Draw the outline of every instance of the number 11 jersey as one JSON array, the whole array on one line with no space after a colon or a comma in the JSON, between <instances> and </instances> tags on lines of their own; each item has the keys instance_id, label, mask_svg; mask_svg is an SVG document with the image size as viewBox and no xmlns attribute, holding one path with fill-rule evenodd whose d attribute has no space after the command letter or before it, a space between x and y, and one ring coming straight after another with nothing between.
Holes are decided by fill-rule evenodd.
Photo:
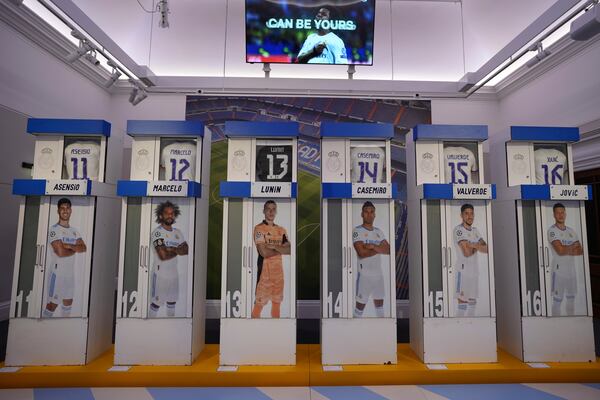
<instances>
[{"instance_id":1,"label":"number 11 jersey","mask_svg":"<svg viewBox=\"0 0 600 400\"><path fill-rule=\"evenodd\" d=\"M176 142L168 145L163 148L161 158L161 166L165 168L165 180L172 181L193 181L195 177L196 147L195 143L185 142Z\"/></svg>"},{"instance_id":2,"label":"number 11 jersey","mask_svg":"<svg viewBox=\"0 0 600 400\"><path fill-rule=\"evenodd\" d=\"M93 142L80 141L74 142L65 147L64 154L64 164L66 168L67 175L67 179L81 179L98 180L99 170L100 146Z\"/></svg>"}]
</instances>

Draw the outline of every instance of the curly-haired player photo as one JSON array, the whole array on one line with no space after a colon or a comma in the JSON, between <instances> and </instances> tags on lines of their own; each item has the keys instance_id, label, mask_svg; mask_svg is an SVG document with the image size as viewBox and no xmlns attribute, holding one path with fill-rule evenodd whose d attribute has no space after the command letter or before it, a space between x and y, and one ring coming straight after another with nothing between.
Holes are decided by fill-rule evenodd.
<instances>
[{"instance_id":1,"label":"curly-haired player photo","mask_svg":"<svg viewBox=\"0 0 600 400\"><path fill-rule=\"evenodd\" d=\"M262 221L254 227L253 238L258 256L257 261L255 299L251 314L252 318L260 318L264 307L270 303L271 307L270 314L271 318L281 318L281 304L284 299L285 280L284 263L283 257L291 254L291 245L286 228L275 223L279 205L273 200L266 200L263 205L262 213L264 217ZM289 201L284 204L289 205Z\"/></svg>"},{"instance_id":2,"label":"curly-haired player photo","mask_svg":"<svg viewBox=\"0 0 600 400\"><path fill-rule=\"evenodd\" d=\"M180 283L179 264L186 265L185 261L179 261L188 255L189 247L183 232L174 226L182 213L179 205L169 200L162 200L154 209L155 222L159 225L152 230L150 241L153 252L153 260L151 268L149 295L149 307L148 314L149 318L165 317L176 317L176 308L178 301L184 301L180 295ZM165 312L161 312L163 308L167 308Z\"/></svg>"}]
</instances>

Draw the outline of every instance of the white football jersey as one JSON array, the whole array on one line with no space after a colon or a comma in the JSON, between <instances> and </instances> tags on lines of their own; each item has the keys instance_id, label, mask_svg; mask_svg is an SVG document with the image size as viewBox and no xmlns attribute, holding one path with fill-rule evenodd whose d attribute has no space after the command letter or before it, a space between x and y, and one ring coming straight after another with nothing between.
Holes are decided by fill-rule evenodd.
<instances>
[{"instance_id":1,"label":"white football jersey","mask_svg":"<svg viewBox=\"0 0 600 400\"><path fill-rule=\"evenodd\" d=\"M458 243L464 240L474 244L479 242L482 238L477 228L472 226L471 229L467 229L463 224L460 224L454 228L453 235L455 246L457 265L460 268L478 268L478 251L472 255L467 257L465 257Z\"/></svg>"},{"instance_id":2,"label":"white football jersey","mask_svg":"<svg viewBox=\"0 0 600 400\"><path fill-rule=\"evenodd\" d=\"M534 153L536 184L549 184L556 185L564 183L564 177L567 170L567 158L564 153L556 149L536 149Z\"/></svg>"},{"instance_id":3,"label":"white football jersey","mask_svg":"<svg viewBox=\"0 0 600 400\"><path fill-rule=\"evenodd\" d=\"M100 145L94 142L79 141L70 144L64 148L64 164L66 168L68 179L83 179L98 180L99 170Z\"/></svg>"},{"instance_id":4,"label":"white football jersey","mask_svg":"<svg viewBox=\"0 0 600 400\"><path fill-rule=\"evenodd\" d=\"M57 223L51 226L48 233L48 243L50 248L53 241L60 241L65 244L75 245L78 239L81 239L81 236L75 228L71 227L64 227ZM49 252L53 255L49 266L55 266L56 264L58 270L63 269L71 269L74 267L75 259L75 254L65 257L59 257L55 255L53 250Z\"/></svg>"},{"instance_id":5,"label":"white football jersey","mask_svg":"<svg viewBox=\"0 0 600 400\"><path fill-rule=\"evenodd\" d=\"M386 239L382 230L376 227L371 230L369 230L362 225L358 225L353 230L353 243L360 242L367 244L380 245L381 242ZM364 258L358 258L359 269L361 274L373 275L382 273L381 264L381 254L377 254L373 256Z\"/></svg>"},{"instance_id":6,"label":"white football jersey","mask_svg":"<svg viewBox=\"0 0 600 400\"><path fill-rule=\"evenodd\" d=\"M174 181L193 181L195 177L196 147L195 143L187 142L175 142L164 147L162 151L161 162L161 166L165 168L165 180Z\"/></svg>"},{"instance_id":7,"label":"white football jersey","mask_svg":"<svg viewBox=\"0 0 600 400\"><path fill-rule=\"evenodd\" d=\"M575 230L566 226L564 230L561 229L554 224L547 230L547 237L549 244L558 239L563 246L568 246L580 241L579 237ZM554 247L550 246L552 250L552 266L554 270L559 270L560 272L567 271L574 271L575 259L576 256L570 255L560 255L556 253Z\"/></svg>"},{"instance_id":8,"label":"white football jersey","mask_svg":"<svg viewBox=\"0 0 600 400\"><path fill-rule=\"evenodd\" d=\"M352 183L382 183L384 178L385 166L386 162L384 149L379 147L355 147L351 149L351 179Z\"/></svg>"},{"instance_id":9,"label":"white football jersey","mask_svg":"<svg viewBox=\"0 0 600 400\"><path fill-rule=\"evenodd\" d=\"M308 61L308 63L327 64L348 64L346 49L343 40L333 32L330 32L325 35L320 35L317 33L310 34L306 39L297 57L299 57L307 53L312 52L315 47L321 43L325 45L323 52L319 55L314 57Z\"/></svg>"},{"instance_id":10,"label":"white football jersey","mask_svg":"<svg viewBox=\"0 0 600 400\"><path fill-rule=\"evenodd\" d=\"M156 248L163 245L167 247L171 247L175 248L186 241L182 233L179 229L173 227L171 231L167 230L160 225L151 232L151 240L154 251L154 259L153 266L155 270L159 269L163 267L169 269L176 269L178 257L174 257L168 260L160 260Z\"/></svg>"},{"instance_id":11,"label":"white football jersey","mask_svg":"<svg viewBox=\"0 0 600 400\"><path fill-rule=\"evenodd\" d=\"M478 171L478 167L475 156L471 150L463 147L444 147L444 158L445 180L446 183L459 184L468 184L473 183L472 180L471 173Z\"/></svg>"}]
</instances>

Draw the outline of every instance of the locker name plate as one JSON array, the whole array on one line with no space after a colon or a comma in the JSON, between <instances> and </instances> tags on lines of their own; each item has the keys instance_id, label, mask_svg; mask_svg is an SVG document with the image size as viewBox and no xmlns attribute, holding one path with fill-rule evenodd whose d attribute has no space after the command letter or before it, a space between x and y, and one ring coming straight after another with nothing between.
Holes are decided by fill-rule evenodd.
<instances>
[{"instance_id":1,"label":"locker name plate","mask_svg":"<svg viewBox=\"0 0 600 400\"><path fill-rule=\"evenodd\" d=\"M487 184L453 184L452 187L453 194L453 199L492 199L492 189L491 185Z\"/></svg>"},{"instance_id":2,"label":"locker name plate","mask_svg":"<svg viewBox=\"0 0 600 400\"><path fill-rule=\"evenodd\" d=\"M550 200L589 200L588 185L550 185Z\"/></svg>"},{"instance_id":3,"label":"locker name plate","mask_svg":"<svg viewBox=\"0 0 600 400\"><path fill-rule=\"evenodd\" d=\"M47 195L84 195L84 196L89 194L88 185L89 187L89 181L86 179L82 180L46 180L45 193Z\"/></svg>"},{"instance_id":4,"label":"locker name plate","mask_svg":"<svg viewBox=\"0 0 600 400\"><path fill-rule=\"evenodd\" d=\"M158 196L181 197L186 197L188 193L188 181L149 181L147 189L147 196Z\"/></svg>"},{"instance_id":5,"label":"locker name plate","mask_svg":"<svg viewBox=\"0 0 600 400\"><path fill-rule=\"evenodd\" d=\"M268 197L277 198L288 198L292 197L292 183L288 182L277 183L267 182L253 182L251 186L251 197L256 198L264 198Z\"/></svg>"},{"instance_id":6,"label":"locker name plate","mask_svg":"<svg viewBox=\"0 0 600 400\"><path fill-rule=\"evenodd\" d=\"M388 183L382 184L364 184L352 184L352 198L384 198L388 199L392 198L392 185Z\"/></svg>"}]
</instances>

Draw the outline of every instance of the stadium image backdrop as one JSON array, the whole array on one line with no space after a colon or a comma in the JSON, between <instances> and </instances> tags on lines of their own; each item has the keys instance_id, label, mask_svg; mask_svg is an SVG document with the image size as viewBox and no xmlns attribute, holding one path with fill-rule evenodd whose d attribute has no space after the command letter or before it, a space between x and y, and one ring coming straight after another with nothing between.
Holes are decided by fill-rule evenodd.
<instances>
[{"instance_id":1,"label":"stadium image backdrop","mask_svg":"<svg viewBox=\"0 0 600 400\"><path fill-rule=\"evenodd\" d=\"M297 260L297 300L318 300L320 291L320 159L319 128L322 121L389 123L395 125L395 137L392 141L392 181L398 184L401 200L396 203L395 219L396 264L396 298L403 300L408 300L408 274L406 208L406 173L404 136L415 124L430 123L431 118L430 103L426 101L404 101L363 99L286 97L217 97L187 96L186 119L202 121L212 132L208 254L207 299L220 299L221 275L222 201L219 195L219 182L226 180L227 144L223 131L225 121L237 120L244 121L297 121L300 125L300 136L298 145Z\"/></svg>"}]
</instances>

